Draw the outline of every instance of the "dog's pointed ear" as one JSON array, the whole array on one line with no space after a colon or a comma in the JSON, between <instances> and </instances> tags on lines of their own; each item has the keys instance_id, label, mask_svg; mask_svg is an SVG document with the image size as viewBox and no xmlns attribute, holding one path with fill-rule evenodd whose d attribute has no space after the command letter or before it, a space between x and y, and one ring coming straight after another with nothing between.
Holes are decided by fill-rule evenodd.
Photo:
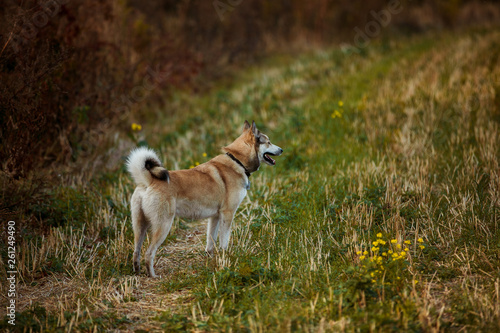
<instances>
[{"instance_id":1,"label":"dog's pointed ear","mask_svg":"<svg viewBox=\"0 0 500 333\"><path fill-rule=\"evenodd\" d=\"M245 131L249 129L251 127L248 121L246 120L245 119L243 131Z\"/></svg>"},{"instance_id":2,"label":"dog's pointed ear","mask_svg":"<svg viewBox=\"0 0 500 333\"><path fill-rule=\"evenodd\" d=\"M252 125L251 128L252 132L257 139L261 138L260 137L260 132L257 128L255 122L256 121L252 121Z\"/></svg>"}]
</instances>

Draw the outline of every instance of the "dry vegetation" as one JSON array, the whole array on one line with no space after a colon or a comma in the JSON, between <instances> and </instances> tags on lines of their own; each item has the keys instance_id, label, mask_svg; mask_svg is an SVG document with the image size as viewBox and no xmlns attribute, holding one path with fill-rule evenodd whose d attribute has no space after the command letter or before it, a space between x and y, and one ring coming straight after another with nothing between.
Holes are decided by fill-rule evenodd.
<instances>
[{"instance_id":1,"label":"dry vegetation","mask_svg":"<svg viewBox=\"0 0 500 333\"><path fill-rule=\"evenodd\" d=\"M124 157L134 144L146 144L160 151L169 169L185 168L216 155L219 148L237 135L244 119L254 119L285 152L274 168L264 167L252 177L252 189L236 215L231 249L210 259L203 253L205 222L179 221L157 255L156 270L160 280L132 274L132 238L128 202L133 186L120 161L114 162L120 169L95 175L91 180L68 176L61 185L47 193L50 199L30 206L43 224L40 235L19 228L18 239L19 298L16 330L79 331L109 330L250 331L419 331L434 332L449 331L490 332L500 330L500 232L498 228L500 200L499 134L500 118L500 33L497 28L392 41L372 46L362 54L345 54L337 49L274 62L247 73L230 89L218 88L200 97L175 92L169 105L143 119L142 132L132 132L107 154ZM381 252L390 250L402 257L396 260L388 259ZM0 302L6 304L5 288L2 283ZM372 242L386 241L377 252Z\"/></svg>"},{"instance_id":2,"label":"dry vegetation","mask_svg":"<svg viewBox=\"0 0 500 333\"><path fill-rule=\"evenodd\" d=\"M368 12L386 7L385 1L234 1L220 17L212 2L173 1L125 2L74 0L63 5L45 22L34 20L42 10L40 1L7 2L0 9L0 220L2 241L6 240L6 220L16 220L18 291L16 331L255 331L500 332L500 132L500 33L498 28L480 28L436 34L428 30L499 21L498 4L472 1L402 1L405 10L393 18L379 39L356 53L347 47L324 48L334 42L353 42L353 27L362 27L372 18ZM253 120L285 151L274 168L264 167L252 177L251 191L236 214L231 250L209 259L204 252L206 222L178 221L157 255L156 270L161 279L132 275L132 234L128 201L134 187L122 164L127 154L136 144L157 148L169 169L187 168L207 160L238 135L244 119ZM7 305L7 284L0 284L0 307ZM262 61L262 54L292 52L293 56L276 56ZM1 247L0 260L5 266L8 249ZM0 329L14 330L6 321L0 321ZM25 30L30 23L39 25L35 33ZM131 123L141 123L142 131L131 130Z\"/></svg>"}]
</instances>

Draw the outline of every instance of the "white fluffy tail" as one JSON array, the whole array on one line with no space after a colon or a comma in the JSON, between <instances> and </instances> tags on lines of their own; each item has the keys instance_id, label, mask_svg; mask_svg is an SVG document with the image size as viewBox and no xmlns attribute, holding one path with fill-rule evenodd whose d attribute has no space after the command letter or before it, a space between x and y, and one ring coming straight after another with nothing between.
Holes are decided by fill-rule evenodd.
<instances>
[{"instance_id":1,"label":"white fluffy tail","mask_svg":"<svg viewBox=\"0 0 500 333\"><path fill-rule=\"evenodd\" d=\"M169 181L169 175L167 170L162 165L160 160L155 152L151 149L145 147L141 147L133 150L129 156L126 163L127 169L132 176L137 185L141 185L146 187L150 185L154 179Z\"/></svg>"}]
</instances>

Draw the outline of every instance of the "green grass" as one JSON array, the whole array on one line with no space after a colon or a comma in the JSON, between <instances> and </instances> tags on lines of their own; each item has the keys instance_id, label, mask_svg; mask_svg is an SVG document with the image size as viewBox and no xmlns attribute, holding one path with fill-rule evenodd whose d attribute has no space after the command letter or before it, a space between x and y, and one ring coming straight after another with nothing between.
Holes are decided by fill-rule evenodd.
<instances>
[{"instance_id":1,"label":"green grass","mask_svg":"<svg viewBox=\"0 0 500 333\"><path fill-rule=\"evenodd\" d=\"M475 31L395 41L368 49L361 55L346 55L336 49L305 55L283 65L273 62L242 76L246 79L197 97L178 92L165 109L152 112L141 133L130 133L132 143L146 144L160 151L168 169L185 168L207 160L238 135L245 119L256 121L260 129L285 150L274 168L264 166L252 178L251 189L235 217L230 250L211 259L204 255L204 230L201 224L177 220L171 235L159 250L156 268L162 279L132 276L132 236L127 203L134 186L121 165L86 185L56 189L50 201L32 207L50 226L50 234L23 241L20 250L21 287L32 293L35 307L26 306L21 318L32 316L39 319L21 321L15 329L62 331L72 325L84 331L109 329L187 331L345 331L350 332L493 331L500 330L500 232L498 228L500 195L499 153L499 31ZM44 286L59 281L68 285L64 298L59 292L42 293ZM377 252L372 242L382 239ZM401 257L393 261L391 251Z\"/></svg>"}]
</instances>

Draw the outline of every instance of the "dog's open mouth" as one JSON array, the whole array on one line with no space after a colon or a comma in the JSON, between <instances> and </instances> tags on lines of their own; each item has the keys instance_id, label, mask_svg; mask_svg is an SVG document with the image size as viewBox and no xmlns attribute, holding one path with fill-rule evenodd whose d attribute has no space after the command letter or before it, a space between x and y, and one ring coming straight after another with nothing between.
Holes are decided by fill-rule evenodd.
<instances>
[{"instance_id":1,"label":"dog's open mouth","mask_svg":"<svg viewBox=\"0 0 500 333\"><path fill-rule=\"evenodd\" d=\"M263 158L264 156L264 159L267 163L271 165L275 165L276 164L275 160L270 157L271 154L271 156L275 156L277 155L267 152L269 153L264 153Z\"/></svg>"}]
</instances>

